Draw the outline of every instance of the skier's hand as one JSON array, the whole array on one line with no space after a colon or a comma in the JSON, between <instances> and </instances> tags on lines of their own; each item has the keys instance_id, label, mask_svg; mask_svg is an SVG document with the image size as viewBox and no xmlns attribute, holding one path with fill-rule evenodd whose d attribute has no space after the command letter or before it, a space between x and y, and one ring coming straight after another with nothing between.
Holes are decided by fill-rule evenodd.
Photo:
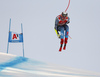
<instances>
[{"instance_id":1,"label":"skier's hand","mask_svg":"<svg viewBox=\"0 0 100 77\"><path fill-rule=\"evenodd\" d=\"M57 35L60 40L60 35L59 34Z\"/></svg>"},{"instance_id":2,"label":"skier's hand","mask_svg":"<svg viewBox=\"0 0 100 77\"><path fill-rule=\"evenodd\" d=\"M71 22L69 21L66 23L69 24Z\"/></svg>"},{"instance_id":3,"label":"skier's hand","mask_svg":"<svg viewBox=\"0 0 100 77\"><path fill-rule=\"evenodd\" d=\"M67 24L66 25L70 23L70 21L69 21L65 23Z\"/></svg>"}]
</instances>

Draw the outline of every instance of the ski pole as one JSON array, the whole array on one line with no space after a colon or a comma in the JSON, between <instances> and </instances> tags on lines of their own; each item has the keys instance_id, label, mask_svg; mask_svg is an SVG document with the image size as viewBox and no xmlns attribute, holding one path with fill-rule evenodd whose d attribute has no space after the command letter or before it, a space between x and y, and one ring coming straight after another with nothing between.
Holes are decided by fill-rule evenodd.
<instances>
[{"instance_id":1,"label":"ski pole","mask_svg":"<svg viewBox=\"0 0 100 77\"><path fill-rule=\"evenodd\" d=\"M71 39L72 39L70 36L68 37Z\"/></svg>"}]
</instances>

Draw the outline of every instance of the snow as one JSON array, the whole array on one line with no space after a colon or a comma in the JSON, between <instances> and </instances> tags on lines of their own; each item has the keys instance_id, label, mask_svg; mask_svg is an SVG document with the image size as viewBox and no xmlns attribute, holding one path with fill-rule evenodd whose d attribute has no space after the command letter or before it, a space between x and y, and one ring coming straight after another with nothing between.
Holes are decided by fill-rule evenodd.
<instances>
[{"instance_id":1,"label":"snow","mask_svg":"<svg viewBox=\"0 0 100 77\"><path fill-rule=\"evenodd\" d=\"M9 54L3 53L0 52L0 77L100 77L100 74L98 73L87 71L74 68L62 66L48 63L35 60L34 60L27 58L19 56Z\"/></svg>"}]
</instances>

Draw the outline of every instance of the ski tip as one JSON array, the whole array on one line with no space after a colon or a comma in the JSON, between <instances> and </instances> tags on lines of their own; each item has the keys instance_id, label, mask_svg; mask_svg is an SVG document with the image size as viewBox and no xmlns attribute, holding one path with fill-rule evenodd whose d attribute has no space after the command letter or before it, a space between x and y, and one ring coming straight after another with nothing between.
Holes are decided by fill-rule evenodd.
<instances>
[{"instance_id":1,"label":"ski tip","mask_svg":"<svg viewBox=\"0 0 100 77\"><path fill-rule=\"evenodd\" d=\"M59 52L63 51L62 50L62 47L60 47Z\"/></svg>"},{"instance_id":2,"label":"ski tip","mask_svg":"<svg viewBox=\"0 0 100 77\"><path fill-rule=\"evenodd\" d=\"M61 52L61 50L58 51Z\"/></svg>"},{"instance_id":3,"label":"ski tip","mask_svg":"<svg viewBox=\"0 0 100 77\"><path fill-rule=\"evenodd\" d=\"M66 46L64 46L63 50L66 50Z\"/></svg>"}]
</instances>

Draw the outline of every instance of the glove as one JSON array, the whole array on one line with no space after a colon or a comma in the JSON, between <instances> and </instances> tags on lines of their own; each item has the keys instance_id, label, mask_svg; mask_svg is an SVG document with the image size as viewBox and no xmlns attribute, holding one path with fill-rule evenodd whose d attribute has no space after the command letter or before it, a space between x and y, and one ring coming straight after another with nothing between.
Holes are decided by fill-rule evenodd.
<instances>
[{"instance_id":1,"label":"glove","mask_svg":"<svg viewBox=\"0 0 100 77\"><path fill-rule=\"evenodd\" d=\"M66 25L70 23L70 22L69 20L66 24Z\"/></svg>"},{"instance_id":2,"label":"glove","mask_svg":"<svg viewBox=\"0 0 100 77\"><path fill-rule=\"evenodd\" d=\"M59 39L60 39L60 35L57 35Z\"/></svg>"}]
</instances>

